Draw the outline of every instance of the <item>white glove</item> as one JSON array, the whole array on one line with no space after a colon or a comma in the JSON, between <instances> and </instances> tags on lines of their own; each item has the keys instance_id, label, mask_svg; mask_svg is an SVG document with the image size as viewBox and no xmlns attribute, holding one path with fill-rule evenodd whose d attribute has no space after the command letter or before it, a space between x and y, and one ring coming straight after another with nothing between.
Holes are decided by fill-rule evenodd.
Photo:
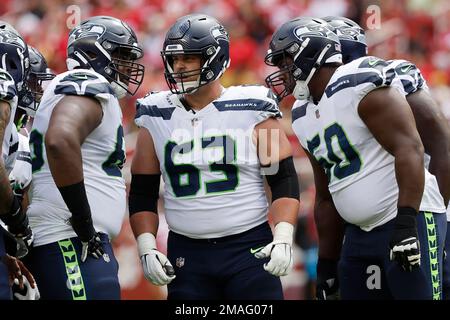
<instances>
[{"instance_id":1,"label":"white glove","mask_svg":"<svg viewBox=\"0 0 450 320\"><path fill-rule=\"evenodd\" d=\"M139 254L144 273L145 278L155 285L162 286L167 284L171 282L175 277L174 273L174 269L167 257L156 249L156 240L154 235L150 233L143 233L137 237L138 249Z\"/></svg>"},{"instance_id":2,"label":"white glove","mask_svg":"<svg viewBox=\"0 0 450 320\"><path fill-rule=\"evenodd\" d=\"M15 284L18 291L14 290L14 297L19 300L38 300L40 299L40 295L39 290L37 285L36 283L35 288L32 288L30 283L29 282L26 277L22 276L23 278L23 282L24 288L23 290L19 289L19 282L18 278L14 279L14 284Z\"/></svg>"},{"instance_id":3,"label":"white glove","mask_svg":"<svg viewBox=\"0 0 450 320\"><path fill-rule=\"evenodd\" d=\"M272 242L265 246L262 250L255 253L255 257L259 259L263 258L270 257L270 261L263 266L265 270L275 276L285 276L290 272L293 266L293 256L292 243L294 227L292 224L285 222L279 222L274 229L274 237Z\"/></svg>"}]
</instances>

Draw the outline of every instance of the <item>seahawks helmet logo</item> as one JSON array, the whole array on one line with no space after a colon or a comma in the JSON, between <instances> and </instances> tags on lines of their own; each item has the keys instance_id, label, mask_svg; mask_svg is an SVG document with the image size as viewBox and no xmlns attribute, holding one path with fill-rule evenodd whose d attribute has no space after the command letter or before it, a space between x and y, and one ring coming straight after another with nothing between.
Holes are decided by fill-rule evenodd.
<instances>
[{"instance_id":1,"label":"seahawks helmet logo","mask_svg":"<svg viewBox=\"0 0 450 320\"><path fill-rule=\"evenodd\" d=\"M216 41L220 38L224 40L228 41L228 35L225 29L221 26L216 26L211 29L211 34Z\"/></svg>"},{"instance_id":2,"label":"seahawks helmet logo","mask_svg":"<svg viewBox=\"0 0 450 320\"><path fill-rule=\"evenodd\" d=\"M0 35L0 42L5 43L15 44L20 46L21 48L25 47L25 43L21 38L7 30L4 30Z\"/></svg>"},{"instance_id":3,"label":"seahawks helmet logo","mask_svg":"<svg viewBox=\"0 0 450 320\"><path fill-rule=\"evenodd\" d=\"M68 41L69 45L74 41L79 39L82 38L95 36L97 39L103 35L105 31L105 27L101 25L97 24L85 24L77 27L71 32L70 36Z\"/></svg>"}]
</instances>

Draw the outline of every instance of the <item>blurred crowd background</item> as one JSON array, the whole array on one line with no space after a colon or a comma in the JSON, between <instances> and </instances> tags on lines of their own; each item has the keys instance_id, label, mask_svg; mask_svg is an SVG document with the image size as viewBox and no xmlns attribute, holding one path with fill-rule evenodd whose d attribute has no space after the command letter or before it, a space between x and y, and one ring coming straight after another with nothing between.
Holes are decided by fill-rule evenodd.
<instances>
[{"instance_id":1,"label":"blurred crowd background","mask_svg":"<svg viewBox=\"0 0 450 320\"><path fill-rule=\"evenodd\" d=\"M135 99L143 96L150 91L166 90L160 54L166 31L177 18L188 13L201 12L216 17L227 29L230 35L231 66L222 78L223 85L254 84L263 84L265 77L270 71L263 61L272 32L286 20L299 16L345 16L357 22L365 29L369 46L369 54L388 59L402 58L412 61L420 68L430 87L433 95L446 116L450 121L450 1L446 0L220 0L36 0L25 1L3 0L0 9L0 19L11 23L19 30L29 44L39 49L45 56L50 66L56 73L65 71L67 35L79 15L82 20L95 15L110 15L124 20L132 26L145 50L145 55L142 62L146 69L144 82L136 95L122 101L127 148L127 164L124 177L129 178L129 167L133 153L136 130L133 120L135 109ZM308 299L312 297L315 277L316 249L317 238L312 215L314 196L312 172L290 127L290 108L293 102L292 98L284 100L280 107L283 112L283 125L291 140L295 152L297 169L301 185L301 207L296 235L295 271L282 279L286 299ZM165 299L165 289L152 286L143 277L134 241L129 224L125 222L120 236L114 240L115 250L120 266L119 278L121 282L124 299ZM167 229L162 214L158 241L164 252Z\"/></svg>"}]
</instances>

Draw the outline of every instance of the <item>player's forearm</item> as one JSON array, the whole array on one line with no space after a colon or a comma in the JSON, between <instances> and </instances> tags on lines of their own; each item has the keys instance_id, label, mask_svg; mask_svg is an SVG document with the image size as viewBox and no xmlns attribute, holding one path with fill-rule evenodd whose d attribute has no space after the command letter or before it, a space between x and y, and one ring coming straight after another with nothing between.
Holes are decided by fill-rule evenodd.
<instances>
[{"instance_id":1,"label":"player's forearm","mask_svg":"<svg viewBox=\"0 0 450 320\"><path fill-rule=\"evenodd\" d=\"M436 103L432 98L429 93L424 90L419 90L406 96L408 102L413 112L419 134L423 144L425 152L430 156L429 172L436 176L439 186L440 191L444 199L446 206L450 197L450 130L445 117L440 110Z\"/></svg>"},{"instance_id":2,"label":"player's forearm","mask_svg":"<svg viewBox=\"0 0 450 320\"><path fill-rule=\"evenodd\" d=\"M429 167L429 172L434 175L435 175L438 183L440 192L444 200L445 206L447 206L450 198L450 153L442 154L431 156Z\"/></svg>"},{"instance_id":3,"label":"player's forearm","mask_svg":"<svg viewBox=\"0 0 450 320\"><path fill-rule=\"evenodd\" d=\"M4 163L2 156L2 149L5 131L6 128L9 122L10 114L10 108L9 104L3 101L0 101L0 158L1 156L0 163L0 216L8 213L11 207L13 195L12 190L10 186L9 179Z\"/></svg>"},{"instance_id":4,"label":"player's forearm","mask_svg":"<svg viewBox=\"0 0 450 320\"><path fill-rule=\"evenodd\" d=\"M279 198L273 202L271 206L270 211L272 215L272 220L275 225L281 222L287 222L295 226L296 225L299 208L299 202L297 199L289 198Z\"/></svg>"},{"instance_id":5,"label":"player's forearm","mask_svg":"<svg viewBox=\"0 0 450 320\"><path fill-rule=\"evenodd\" d=\"M83 180L83 174L81 150L79 142L75 139L64 135L50 135L47 133L45 141L45 145L46 149L49 166L55 183L58 187L71 185L79 182Z\"/></svg>"},{"instance_id":6,"label":"player's forearm","mask_svg":"<svg viewBox=\"0 0 450 320\"><path fill-rule=\"evenodd\" d=\"M395 170L397 182L399 190L398 201L398 207L412 207L418 211L420 206L424 188L424 157L423 150L420 146L405 147L398 151L394 154L395 160Z\"/></svg>"},{"instance_id":7,"label":"player's forearm","mask_svg":"<svg viewBox=\"0 0 450 320\"><path fill-rule=\"evenodd\" d=\"M159 218L157 214L153 212L147 211L141 211L143 212L138 212L130 216L130 224L135 238L144 233L150 233L156 236L159 224Z\"/></svg>"},{"instance_id":8,"label":"player's forearm","mask_svg":"<svg viewBox=\"0 0 450 320\"><path fill-rule=\"evenodd\" d=\"M314 211L314 217L319 239L318 255L321 258L333 260L338 260L340 255L344 233L344 222L337 211L332 200L321 200L317 198Z\"/></svg>"}]
</instances>

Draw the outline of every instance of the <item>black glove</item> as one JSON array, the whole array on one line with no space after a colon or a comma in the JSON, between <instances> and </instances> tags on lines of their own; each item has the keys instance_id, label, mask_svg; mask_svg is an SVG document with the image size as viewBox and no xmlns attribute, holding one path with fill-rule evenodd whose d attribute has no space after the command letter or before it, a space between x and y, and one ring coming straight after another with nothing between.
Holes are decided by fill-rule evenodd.
<instances>
[{"instance_id":1,"label":"black glove","mask_svg":"<svg viewBox=\"0 0 450 320\"><path fill-rule=\"evenodd\" d=\"M335 260L321 258L319 257L317 265L317 275L316 292L316 296L317 300L339 300L339 284L337 274L337 261Z\"/></svg>"},{"instance_id":2,"label":"black glove","mask_svg":"<svg viewBox=\"0 0 450 320\"><path fill-rule=\"evenodd\" d=\"M92 220L90 217L86 219L82 218L81 219L76 216L72 216L70 221L75 232L79 238L82 244L81 262L84 262L87 258L88 254L89 255L97 259L103 256L104 252L99 234L95 231Z\"/></svg>"},{"instance_id":3,"label":"black glove","mask_svg":"<svg viewBox=\"0 0 450 320\"><path fill-rule=\"evenodd\" d=\"M8 231L15 237L15 242L16 249L12 255L20 259L24 257L28 253L30 248L31 248L34 236L30 227L27 215L22 209L21 204L21 198L16 195L14 195L10 211L7 215L1 217L3 221L8 227Z\"/></svg>"},{"instance_id":4,"label":"black glove","mask_svg":"<svg viewBox=\"0 0 450 320\"><path fill-rule=\"evenodd\" d=\"M13 196L13 199L9 213L1 217L2 221L8 226L8 230L15 235L18 234L26 234L28 233L27 229L29 229L29 225L28 218L26 214L22 209L20 200L18 196Z\"/></svg>"},{"instance_id":5,"label":"black glove","mask_svg":"<svg viewBox=\"0 0 450 320\"><path fill-rule=\"evenodd\" d=\"M420 247L419 239L417 229L417 212L414 208L408 207L399 207L395 223L395 228L392 235L390 243L390 261L396 261L406 271L411 271L415 268L419 268L421 260Z\"/></svg>"},{"instance_id":6,"label":"black glove","mask_svg":"<svg viewBox=\"0 0 450 320\"><path fill-rule=\"evenodd\" d=\"M21 259L25 257L29 252L31 248L33 239L33 235L29 227L26 234L13 235L12 233L6 230L3 230L4 239L5 245L5 250L8 255Z\"/></svg>"}]
</instances>

